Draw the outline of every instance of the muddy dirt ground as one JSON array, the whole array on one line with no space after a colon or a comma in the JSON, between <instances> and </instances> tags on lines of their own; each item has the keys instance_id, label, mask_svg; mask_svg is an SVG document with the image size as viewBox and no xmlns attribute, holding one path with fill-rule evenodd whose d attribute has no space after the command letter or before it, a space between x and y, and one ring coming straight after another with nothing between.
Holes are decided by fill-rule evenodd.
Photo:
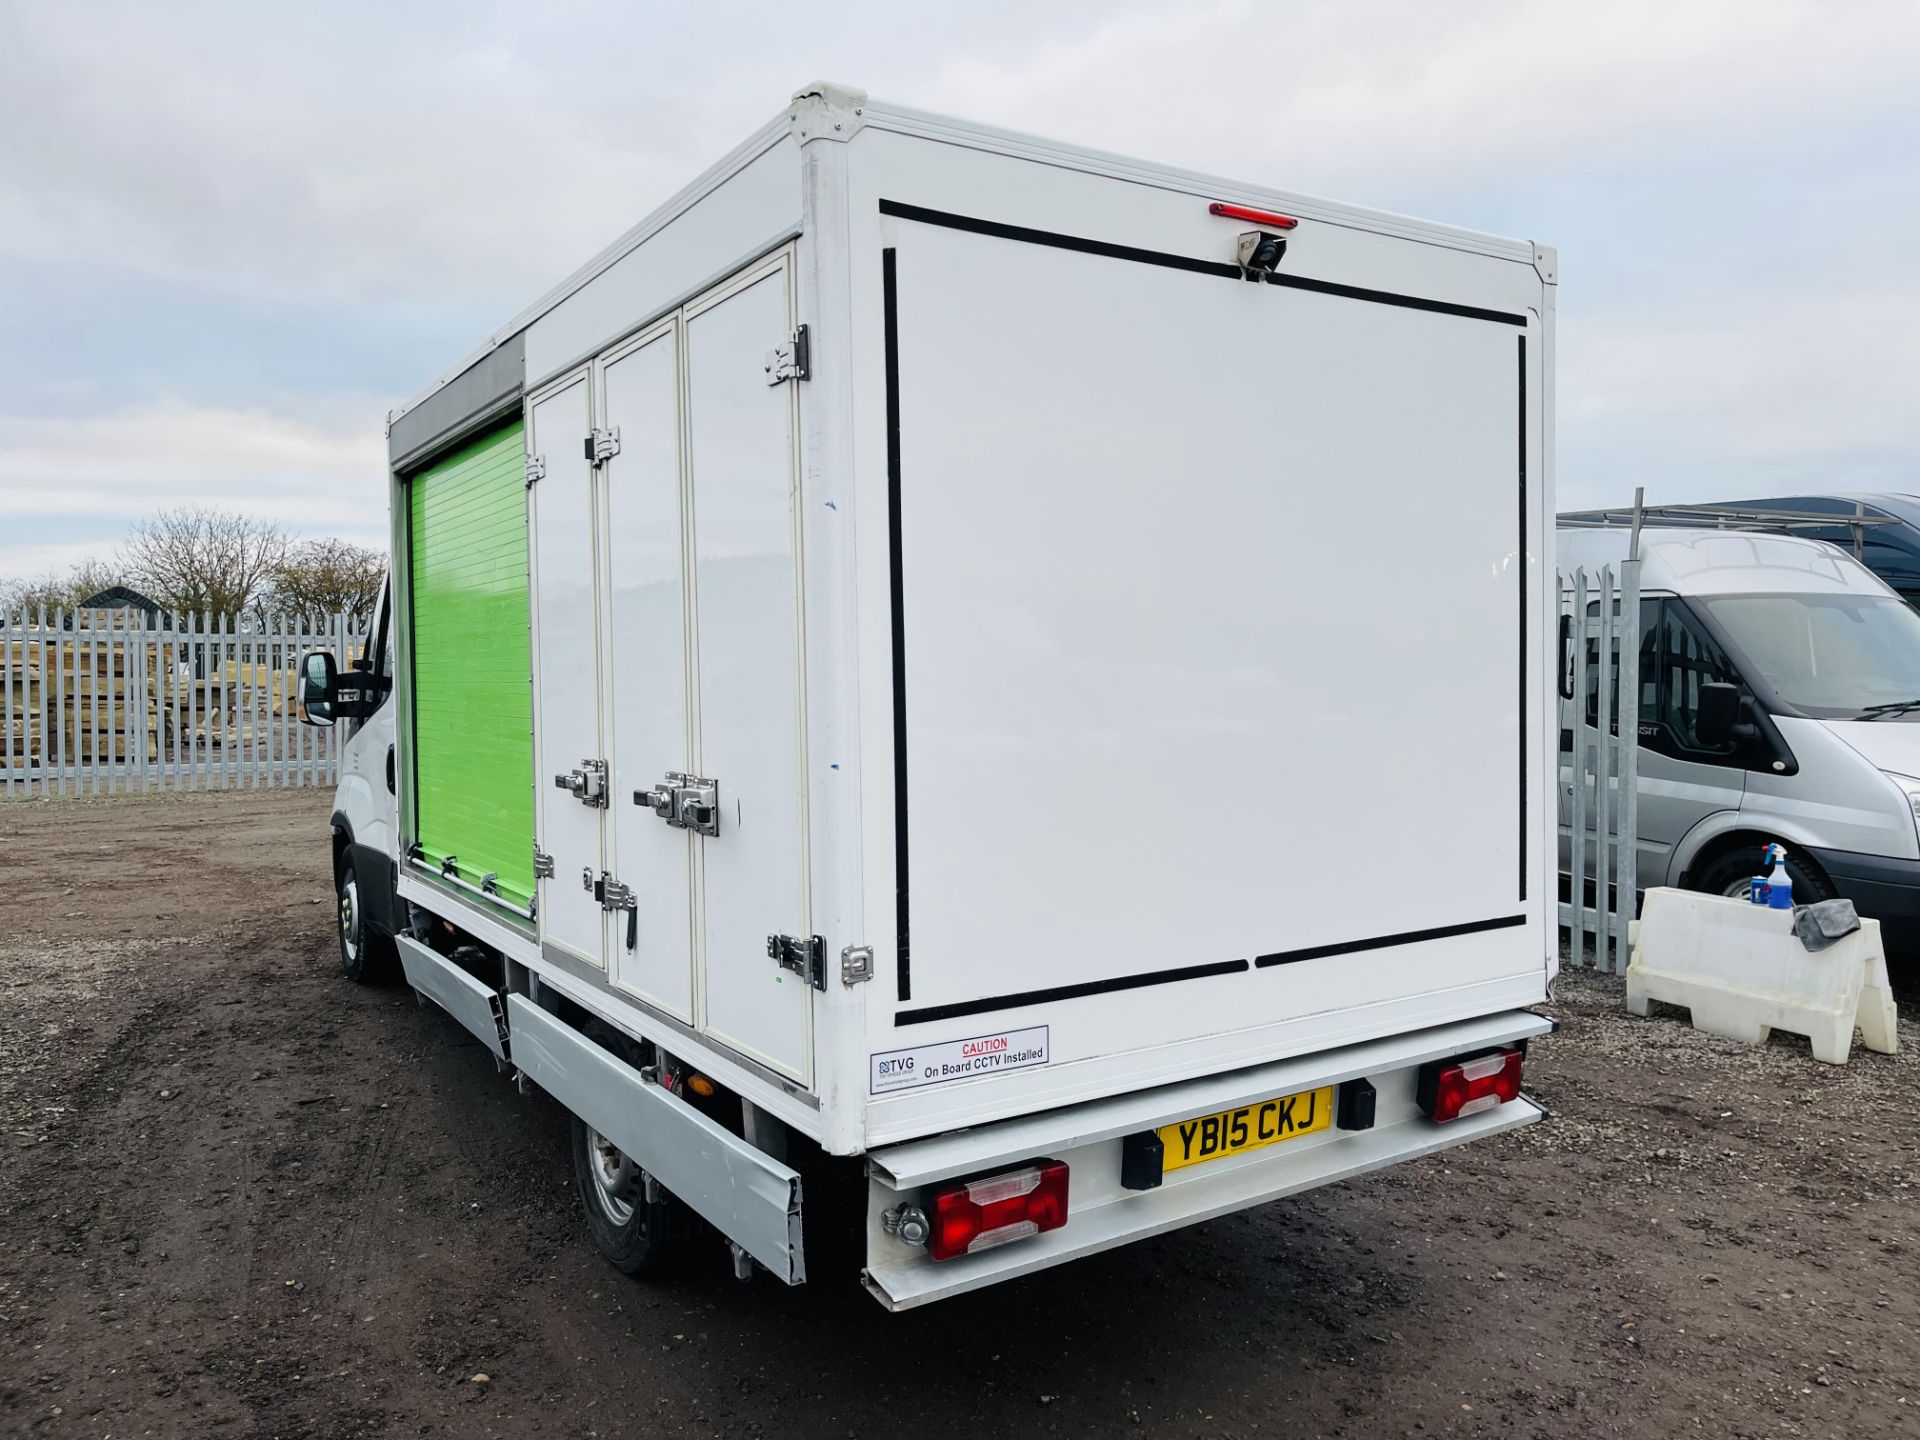
<instances>
[{"instance_id":1,"label":"muddy dirt ground","mask_svg":"<svg viewBox=\"0 0 1920 1440\"><path fill-rule=\"evenodd\" d=\"M743 1286L720 1268L675 1285L641 1286L605 1268L585 1239L569 1177L565 1115L501 1083L485 1050L405 992L352 987L335 972L322 791L0 804L0 1433L52 1437L1114 1436L1905 1436L1920 1434L1920 1038L1905 1006L1901 1054L1828 1069L1786 1036L1754 1051L1692 1033L1676 1015L1628 1020L1615 980L1563 977L1553 1009L1567 1027L1535 1048L1528 1079L1553 1123L907 1315L887 1316L843 1273L790 1292L764 1276Z\"/></svg>"}]
</instances>

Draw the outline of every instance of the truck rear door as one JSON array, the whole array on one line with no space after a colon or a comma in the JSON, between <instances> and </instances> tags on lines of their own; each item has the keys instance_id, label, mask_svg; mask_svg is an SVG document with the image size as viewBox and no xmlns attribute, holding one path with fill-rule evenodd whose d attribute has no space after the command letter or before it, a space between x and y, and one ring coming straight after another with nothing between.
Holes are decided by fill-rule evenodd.
<instances>
[{"instance_id":1,"label":"truck rear door","mask_svg":"<svg viewBox=\"0 0 1920 1440\"><path fill-rule=\"evenodd\" d=\"M1540 776L1547 676L1537 661L1541 497L1526 482L1539 437L1538 281L1530 267L1321 226L1294 244L1303 261L1279 283L1246 284L1231 263L1232 235L1206 230L1202 203L1154 194L1135 203L1142 243L1112 243L1122 203L1087 204L1091 234L1037 224L1036 187L979 187L1022 210L961 215L879 196L889 407L897 907L894 961L871 1015L876 1097L885 1057L994 1032L1013 1052L1041 1057L1007 1085L1043 1093L1061 1066L1108 1056L1100 1085L1233 1061L1232 1033L1273 1054L1487 1004L1504 979L1542 973ZM1357 254L1380 276L1379 289L1311 278L1357 267Z\"/></svg>"}]
</instances>

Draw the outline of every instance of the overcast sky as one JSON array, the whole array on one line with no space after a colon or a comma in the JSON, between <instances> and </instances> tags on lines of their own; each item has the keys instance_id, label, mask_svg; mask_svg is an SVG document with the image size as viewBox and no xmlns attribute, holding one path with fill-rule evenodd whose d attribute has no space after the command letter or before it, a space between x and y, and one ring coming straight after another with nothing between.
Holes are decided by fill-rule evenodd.
<instances>
[{"instance_id":1,"label":"overcast sky","mask_svg":"<svg viewBox=\"0 0 1920 1440\"><path fill-rule=\"evenodd\" d=\"M35 574L111 550L130 520L165 505L201 502L259 510L305 532L384 541L383 415L769 117L801 82L830 77L895 101L1243 179L1558 245L1562 257L1558 453L1562 508L1628 501L1637 482L1656 500L1735 498L1794 489L1920 489L1920 269L1920 0L1452 3L1077 3L715 5L332 3L314 6L0 2L0 575Z\"/></svg>"}]
</instances>

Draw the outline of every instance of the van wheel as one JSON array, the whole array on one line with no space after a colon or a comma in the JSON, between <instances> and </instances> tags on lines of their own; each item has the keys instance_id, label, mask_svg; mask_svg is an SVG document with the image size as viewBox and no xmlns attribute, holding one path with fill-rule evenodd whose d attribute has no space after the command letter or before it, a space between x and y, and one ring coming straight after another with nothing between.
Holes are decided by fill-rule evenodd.
<instances>
[{"instance_id":1,"label":"van wheel","mask_svg":"<svg viewBox=\"0 0 1920 1440\"><path fill-rule=\"evenodd\" d=\"M654 1201L647 1200L647 1173L584 1120L571 1115L572 1147L575 1175L589 1232L600 1254L617 1269L630 1276L654 1278L684 1270L703 1227L697 1216L656 1182ZM592 1039L634 1065L643 1063L631 1041L596 1023L586 1028Z\"/></svg>"},{"instance_id":2,"label":"van wheel","mask_svg":"<svg viewBox=\"0 0 1920 1440\"><path fill-rule=\"evenodd\" d=\"M1741 899L1747 899L1751 875L1766 872L1759 858L1763 846L1771 842L1763 841L1721 852L1688 877L1687 889ZM1792 883L1794 904L1809 904L1835 897L1836 891L1823 872L1801 860L1793 848L1788 846L1786 868Z\"/></svg>"},{"instance_id":3,"label":"van wheel","mask_svg":"<svg viewBox=\"0 0 1920 1440\"><path fill-rule=\"evenodd\" d=\"M391 939L370 923L365 912L355 870L348 851L343 849L335 856L336 930L343 973L348 979L361 984L377 984L392 978L395 969L396 951Z\"/></svg>"}]
</instances>

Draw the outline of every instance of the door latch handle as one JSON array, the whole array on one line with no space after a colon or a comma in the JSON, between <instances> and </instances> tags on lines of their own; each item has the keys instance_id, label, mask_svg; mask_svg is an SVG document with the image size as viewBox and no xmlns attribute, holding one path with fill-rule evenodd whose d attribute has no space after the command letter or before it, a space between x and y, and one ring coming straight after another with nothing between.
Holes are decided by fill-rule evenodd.
<instances>
[{"instance_id":1,"label":"door latch handle","mask_svg":"<svg viewBox=\"0 0 1920 1440\"><path fill-rule=\"evenodd\" d=\"M566 789L584 804L603 809L607 803L607 766L604 760L588 759L582 762L581 767L553 777L556 788Z\"/></svg>"},{"instance_id":2,"label":"door latch handle","mask_svg":"<svg viewBox=\"0 0 1920 1440\"><path fill-rule=\"evenodd\" d=\"M596 878L590 869L583 869L583 886L590 891L603 910L612 911L625 911L627 916L625 947L630 952L637 947L637 896L632 887L603 872Z\"/></svg>"},{"instance_id":3,"label":"door latch handle","mask_svg":"<svg viewBox=\"0 0 1920 1440\"><path fill-rule=\"evenodd\" d=\"M671 826L710 836L719 834L718 781L679 772L668 772L662 784L633 792L633 803L651 810Z\"/></svg>"},{"instance_id":4,"label":"door latch handle","mask_svg":"<svg viewBox=\"0 0 1920 1440\"><path fill-rule=\"evenodd\" d=\"M706 836L717 836L719 832L718 783L714 780L680 772L669 772L666 778L667 785L672 789L674 800L674 814L670 823Z\"/></svg>"}]
</instances>

